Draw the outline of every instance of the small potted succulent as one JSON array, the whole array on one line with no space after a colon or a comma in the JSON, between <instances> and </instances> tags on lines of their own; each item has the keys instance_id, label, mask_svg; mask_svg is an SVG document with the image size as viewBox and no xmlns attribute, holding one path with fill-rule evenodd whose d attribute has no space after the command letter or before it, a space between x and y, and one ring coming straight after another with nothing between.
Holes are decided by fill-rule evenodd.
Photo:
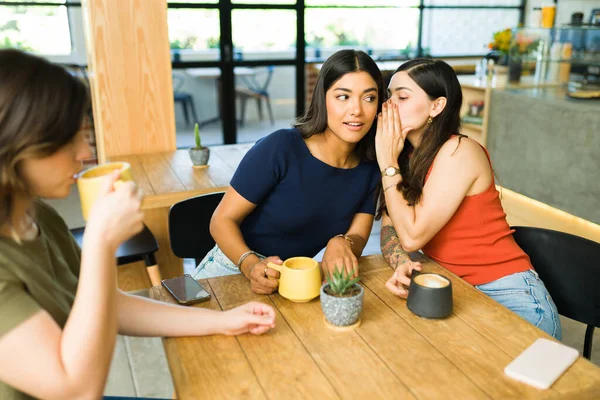
<instances>
[{"instance_id":1,"label":"small potted succulent","mask_svg":"<svg viewBox=\"0 0 600 400\"><path fill-rule=\"evenodd\" d=\"M358 284L359 278L352 278L352 274L343 267L339 270L337 266L331 275L327 275L327 282L322 285L320 292L320 298L322 309L328 322L335 326L343 327L355 324L359 317L363 307L364 289Z\"/></svg>"},{"instance_id":2,"label":"small potted succulent","mask_svg":"<svg viewBox=\"0 0 600 400\"><path fill-rule=\"evenodd\" d=\"M199 128L198 124L196 122L194 129L195 147L189 149L189 154L192 162L194 166L203 166L207 165L210 155L210 150L208 147L202 146L200 137Z\"/></svg>"}]
</instances>

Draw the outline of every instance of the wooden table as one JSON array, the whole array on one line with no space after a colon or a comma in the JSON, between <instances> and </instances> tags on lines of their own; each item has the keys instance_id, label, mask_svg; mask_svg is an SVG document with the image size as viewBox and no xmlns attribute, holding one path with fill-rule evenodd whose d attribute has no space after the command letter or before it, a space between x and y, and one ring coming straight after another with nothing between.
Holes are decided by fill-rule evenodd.
<instances>
[{"instance_id":1,"label":"wooden table","mask_svg":"<svg viewBox=\"0 0 600 400\"><path fill-rule=\"evenodd\" d=\"M243 335L237 337L215 336L164 339L164 345L179 400L219 398L286 399L290 398L449 399L477 399L600 398L600 369L581 356L549 390L541 391L506 377L503 372L505 366L538 338L549 336L431 261L423 260L424 270L441 273L451 279L454 292L454 311L448 319L430 320L417 317L408 310L405 301L391 294L384 286L392 271L381 256L367 256L360 260L361 282L365 290L362 323L355 331L337 332L327 326L318 299L302 304L293 303L276 294L265 296L253 294L245 278L237 275L200 281L212 294L211 300L197 306L226 310L251 300L261 301L276 307L277 328L262 336ZM149 293L152 298L174 302L162 287L153 287Z\"/></svg>"},{"instance_id":2,"label":"wooden table","mask_svg":"<svg viewBox=\"0 0 600 400\"><path fill-rule=\"evenodd\" d=\"M171 206L180 201L198 195L226 190L233 175L239 163L253 143L217 146L210 147L211 153L208 166L204 168L193 167L187 150L179 150L172 152L156 153L137 155L112 157L109 161L125 161L130 163L135 180L144 192L144 199L142 207L145 212L145 222L158 241L160 249L157 254L157 258L163 278L168 278L182 275L183 271L182 261L172 253L168 234L168 213ZM122 269L119 274L130 274L132 278L125 278L132 283L122 289L131 290L147 288L151 286L146 274L143 263L137 263L129 268Z\"/></svg>"}]
</instances>

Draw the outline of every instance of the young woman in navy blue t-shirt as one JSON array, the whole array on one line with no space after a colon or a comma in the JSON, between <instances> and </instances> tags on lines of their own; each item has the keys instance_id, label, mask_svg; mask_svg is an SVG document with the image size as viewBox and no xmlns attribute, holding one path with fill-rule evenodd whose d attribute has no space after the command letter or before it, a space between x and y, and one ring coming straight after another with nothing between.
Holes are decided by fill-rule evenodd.
<instances>
[{"instance_id":1,"label":"young woman in navy blue t-shirt","mask_svg":"<svg viewBox=\"0 0 600 400\"><path fill-rule=\"evenodd\" d=\"M375 192L380 180L380 172L376 162L374 143L376 117L381 108L383 88L381 74L375 62L363 51L343 50L331 56L323 65L317 80L312 100L306 115L296 121L294 128L278 130L258 141L249 151L240 164L222 201L212 217L210 231L217 244L206 256L194 273L196 279L242 272L250 281L252 290L257 293L267 294L276 291L278 281L267 277L278 277L278 271L267 267L267 261L279 263L284 259L296 256L314 257L321 249L326 248L322 261L322 267L325 274L340 266L351 272L358 274L358 261L371 231L376 204Z\"/></svg>"}]
</instances>

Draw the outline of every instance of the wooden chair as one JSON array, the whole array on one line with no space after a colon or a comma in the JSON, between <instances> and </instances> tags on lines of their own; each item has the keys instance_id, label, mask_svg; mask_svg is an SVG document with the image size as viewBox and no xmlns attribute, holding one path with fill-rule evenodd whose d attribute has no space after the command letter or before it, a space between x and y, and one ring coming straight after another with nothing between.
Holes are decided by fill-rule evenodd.
<instances>
[{"instance_id":1,"label":"wooden chair","mask_svg":"<svg viewBox=\"0 0 600 400\"><path fill-rule=\"evenodd\" d=\"M144 224L144 229L121 245L117 250L116 256L118 266L139 261L144 261L148 275L153 286L160 285L162 280L160 270L155 255L159 248L156 239L150 230ZM83 241L84 227L71 229L71 232L81 248Z\"/></svg>"},{"instance_id":2,"label":"wooden chair","mask_svg":"<svg viewBox=\"0 0 600 400\"><path fill-rule=\"evenodd\" d=\"M243 87L236 87L236 96L240 99L241 107L240 126L243 126L245 120L246 104L249 99L253 99L256 100L258 111L260 121L263 121L262 102L264 100L267 106L271 124L274 125L274 119L270 100L270 96L268 91L268 87L272 78L274 70L274 66L268 66L266 70L266 77L261 85L256 77L260 73L247 77L243 77L241 78L247 86Z\"/></svg>"},{"instance_id":3,"label":"wooden chair","mask_svg":"<svg viewBox=\"0 0 600 400\"><path fill-rule=\"evenodd\" d=\"M517 243L530 257L532 264L547 288L555 303L560 314L583 323L587 325L583 353L585 358L590 359L591 355L594 329L600 325L600 249L600 244L581 237L557 231L532 227L515 226L514 237Z\"/></svg>"}]
</instances>

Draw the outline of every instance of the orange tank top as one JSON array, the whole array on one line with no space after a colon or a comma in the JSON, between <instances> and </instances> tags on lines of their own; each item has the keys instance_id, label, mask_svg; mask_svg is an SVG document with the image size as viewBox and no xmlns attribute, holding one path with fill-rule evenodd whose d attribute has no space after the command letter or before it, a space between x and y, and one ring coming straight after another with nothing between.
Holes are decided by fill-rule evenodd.
<instances>
[{"instance_id":1,"label":"orange tank top","mask_svg":"<svg viewBox=\"0 0 600 400\"><path fill-rule=\"evenodd\" d=\"M425 254L436 262L473 285L485 284L511 274L533 269L529 257L516 243L512 234L515 231L510 229L492 175L492 184L482 193L465 197L456 212L448 222L430 241L422 250ZM486 149L482 147L485 152L491 167L491 162L489 154ZM426 177L427 180L433 166L433 162Z\"/></svg>"}]
</instances>

